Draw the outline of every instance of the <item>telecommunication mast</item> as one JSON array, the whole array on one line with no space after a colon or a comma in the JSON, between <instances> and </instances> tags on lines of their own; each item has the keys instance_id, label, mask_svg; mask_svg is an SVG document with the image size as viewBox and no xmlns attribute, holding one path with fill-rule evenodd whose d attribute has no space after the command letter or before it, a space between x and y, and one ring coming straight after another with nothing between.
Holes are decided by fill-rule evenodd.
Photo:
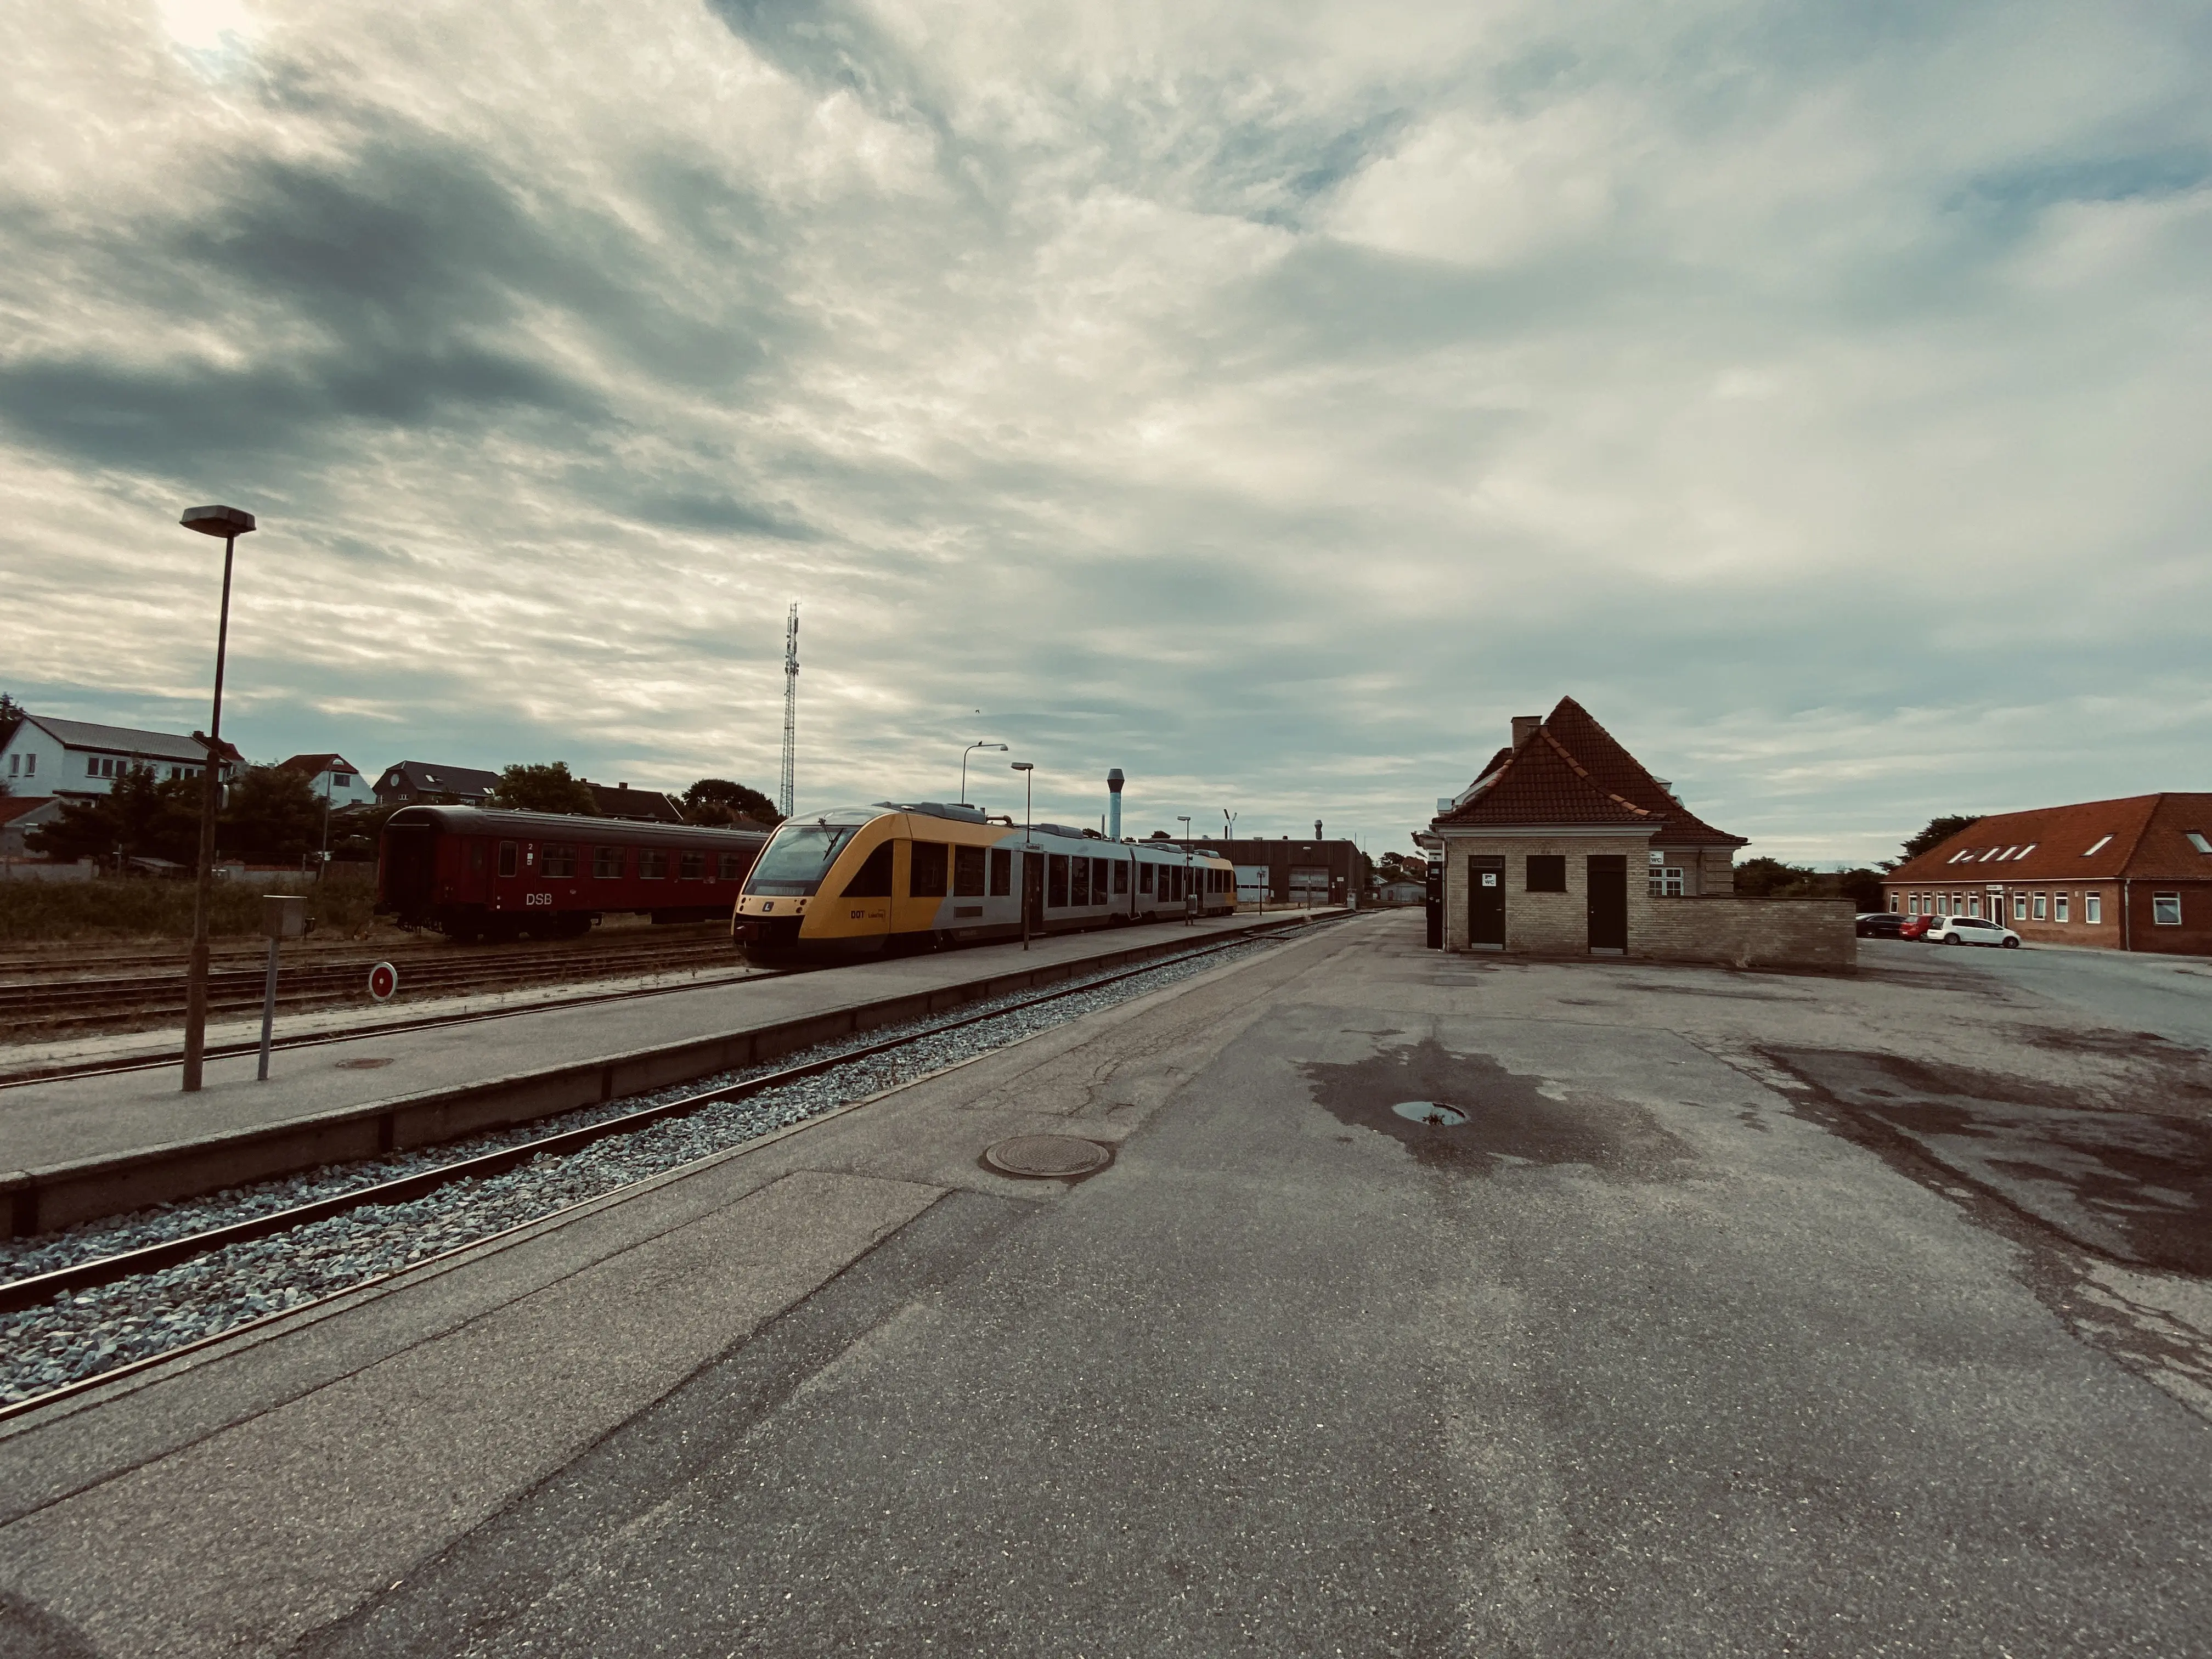
<instances>
[{"instance_id":1,"label":"telecommunication mast","mask_svg":"<svg viewBox=\"0 0 2212 1659\"><path fill-rule=\"evenodd\" d=\"M799 605L793 602L788 614L784 672L786 677L781 761L778 810L787 818L794 809L795 766L795 706L798 665Z\"/></svg>"}]
</instances>

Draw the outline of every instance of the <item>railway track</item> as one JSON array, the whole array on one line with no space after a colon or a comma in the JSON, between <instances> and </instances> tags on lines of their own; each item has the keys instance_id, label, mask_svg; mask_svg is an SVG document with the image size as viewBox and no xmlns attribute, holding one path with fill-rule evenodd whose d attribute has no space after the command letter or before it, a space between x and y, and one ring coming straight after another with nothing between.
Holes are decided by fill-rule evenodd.
<instances>
[{"instance_id":1,"label":"railway track","mask_svg":"<svg viewBox=\"0 0 2212 1659\"><path fill-rule=\"evenodd\" d=\"M446 994L556 981L611 978L737 961L727 935L663 940L635 946L416 956L400 968L404 990ZM186 981L180 969L165 973L0 981L0 1018L21 1030L46 1027L79 1028L183 1016ZM379 958L365 957L333 961L305 961L279 965L277 1005L290 1009L361 999L369 969ZM209 1009L215 1015L250 1012L262 1006L266 968L258 966L215 969L210 977Z\"/></svg>"},{"instance_id":2,"label":"railway track","mask_svg":"<svg viewBox=\"0 0 2212 1659\"><path fill-rule=\"evenodd\" d=\"M296 1194L301 1181L264 1183L268 1191L224 1194L142 1218L77 1231L89 1239L129 1229L169 1226L168 1237L0 1282L0 1350L31 1354L43 1316L48 1339L86 1337L69 1379L30 1394L9 1383L0 1420L38 1408L466 1249L623 1190L704 1156L880 1093L884 1067L919 1055L927 1063L890 1085L898 1087L1101 1006L1196 972L1225 953L1267 949L1279 936L1232 938L1044 991L1017 994L969 1012L916 1022L897 1032L825 1046L809 1058L709 1079L570 1116L567 1127L488 1136L484 1151L449 1145L315 1177L326 1188L295 1203L271 1203L268 1192ZM261 1254L277 1270L311 1254L299 1243L322 1224L345 1222L348 1242L365 1229L362 1212L398 1211L390 1231L408 1242L440 1236L439 1218L423 1216L426 1202L450 1195L456 1204L497 1188L502 1178L547 1179L556 1200L522 1214L495 1204L501 1222L441 1250L399 1254L290 1301L245 1267L248 1287L230 1291L240 1316L195 1335L196 1308L209 1294L194 1275L269 1239L292 1240L294 1248ZM670 1158L580 1196L559 1177L565 1163L611 1141L625 1151L653 1132L725 1107L738 1114L721 1147L676 1144ZM126 1291L128 1344L83 1331L82 1311ZM825 1079L842 1080L844 1098L835 1089L760 1113L759 1107ZM230 1218L192 1227L228 1205Z\"/></svg>"}]
</instances>

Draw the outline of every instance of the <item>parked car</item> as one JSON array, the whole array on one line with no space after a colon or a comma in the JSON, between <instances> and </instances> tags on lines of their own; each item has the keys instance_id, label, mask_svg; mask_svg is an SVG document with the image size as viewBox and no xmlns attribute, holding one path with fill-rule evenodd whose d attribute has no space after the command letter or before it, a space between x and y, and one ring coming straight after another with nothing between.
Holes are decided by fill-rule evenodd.
<instances>
[{"instance_id":1,"label":"parked car","mask_svg":"<svg viewBox=\"0 0 2212 1659\"><path fill-rule=\"evenodd\" d=\"M1856 919L1856 933L1860 938L1898 938L1903 936L1902 931L1909 918L1897 913L1881 912L1859 914Z\"/></svg>"},{"instance_id":2,"label":"parked car","mask_svg":"<svg viewBox=\"0 0 2212 1659\"><path fill-rule=\"evenodd\" d=\"M2018 948L2021 942L2019 935L1998 921L1970 916L1936 917L1923 936L1929 942L1957 945L1973 945Z\"/></svg>"},{"instance_id":3,"label":"parked car","mask_svg":"<svg viewBox=\"0 0 2212 1659\"><path fill-rule=\"evenodd\" d=\"M1911 940L1922 940L1936 920L1934 915L1923 915L1909 917L1900 927L1899 936L1902 939Z\"/></svg>"}]
</instances>

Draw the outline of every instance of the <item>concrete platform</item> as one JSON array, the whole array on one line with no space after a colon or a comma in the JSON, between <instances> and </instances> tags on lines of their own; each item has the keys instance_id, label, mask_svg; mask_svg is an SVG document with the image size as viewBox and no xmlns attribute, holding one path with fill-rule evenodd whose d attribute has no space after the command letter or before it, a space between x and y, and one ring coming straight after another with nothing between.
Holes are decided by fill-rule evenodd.
<instances>
[{"instance_id":1,"label":"concrete platform","mask_svg":"<svg viewBox=\"0 0 2212 1659\"><path fill-rule=\"evenodd\" d=\"M1251 915L1061 935L1032 945L990 945L810 973L716 983L637 1000L517 1012L513 1018L366 1036L276 1054L268 1082L256 1082L254 1056L210 1060L199 1094L181 1093L179 1068L28 1083L0 1091L0 1192L12 1233L20 1237L252 1181L544 1117L756 1062L825 1040L1214 939L1300 925L1320 912Z\"/></svg>"},{"instance_id":2,"label":"concrete platform","mask_svg":"<svg viewBox=\"0 0 2212 1659\"><path fill-rule=\"evenodd\" d=\"M2078 1011L1928 964L1841 982L1632 964L1494 964L1423 951L1418 918L1380 916L1322 931L438 1264L0 1429L0 1651L78 1656L787 1654L2204 1654L2212 1617L2212 1408L2087 1293L2154 1291L1966 1194L1832 1130L1764 1054L1769 1043L1948 1052L1998 1088L2065 1085L2085 1103L2135 1098L2154 1063L2179 1084L2203 1056L2124 1053ZM1112 1146L1115 1164L1083 1183L1007 1181L977 1160L995 1139L1046 1129ZM1389 1110L1409 1097L1455 1100L1474 1114L1465 1131L1431 1131Z\"/></svg>"}]
</instances>

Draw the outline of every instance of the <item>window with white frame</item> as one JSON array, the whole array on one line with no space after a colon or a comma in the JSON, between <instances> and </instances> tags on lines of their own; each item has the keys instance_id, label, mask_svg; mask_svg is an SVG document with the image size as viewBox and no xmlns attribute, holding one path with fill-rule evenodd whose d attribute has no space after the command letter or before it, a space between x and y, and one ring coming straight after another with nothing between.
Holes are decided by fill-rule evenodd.
<instances>
[{"instance_id":1,"label":"window with white frame","mask_svg":"<svg viewBox=\"0 0 2212 1659\"><path fill-rule=\"evenodd\" d=\"M2101 923L2101 892L2093 890L2084 894L2084 920L2086 923L2094 925Z\"/></svg>"},{"instance_id":2,"label":"window with white frame","mask_svg":"<svg viewBox=\"0 0 2212 1659\"><path fill-rule=\"evenodd\" d=\"M2059 923L2069 922L2069 906L2070 894L2062 891L2053 895L2053 920Z\"/></svg>"},{"instance_id":3,"label":"window with white frame","mask_svg":"<svg viewBox=\"0 0 2212 1659\"><path fill-rule=\"evenodd\" d=\"M2047 919L2047 896L2040 891L2033 895L2033 919L2040 921Z\"/></svg>"},{"instance_id":4,"label":"window with white frame","mask_svg":"<svg viewBox=\"0 0 2212 1659\"><path fill-rule=\"evenodd\" d=\"M2027 896L2026 893L2015 891L2012 896L2013 920L2017 921L2027 919Z\"/></svg>"},{"instance_id":5,"label":"window with white frame","mask_svg":"<svg viewBox=\"0 0 2212 1659\"><path fill-rule=\"evenodd\" d=\"M1683 871L1680 866L1652 866L1650 872L1650 891L1652 897L1684 896Z\"/></svg>"},{"instance_id":6,"label":"window with white frame","mask_svg":"<svg viewBox=\"0 0 2212 1659\"><path fill-rule=\"evenodd\" d=\"M2170 893L2154 893L2153 896L2153 922L2158 926L2181 926L2182 922L2181 895L2178 891Z\"/></svg>"}]
</instances>

